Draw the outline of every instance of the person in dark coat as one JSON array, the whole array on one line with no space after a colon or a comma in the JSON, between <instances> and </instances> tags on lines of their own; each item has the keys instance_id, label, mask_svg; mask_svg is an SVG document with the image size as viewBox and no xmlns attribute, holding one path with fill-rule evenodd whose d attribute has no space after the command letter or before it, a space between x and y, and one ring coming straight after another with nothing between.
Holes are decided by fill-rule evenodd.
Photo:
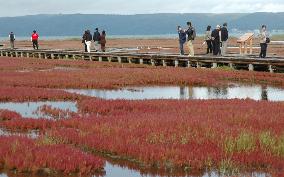
<instances>
[{"instance_id":1,"label":"person in dark coat","mask_svg":"<svg viewBox=\"0 0 284 177\"><path fill-rule=\"evenodd\" d=\"M92 36L89 30L87 30L86 35L85 43L87 46L87 52L90 53L91 51Z\"/></svg>"},{"instance_id":2,"label":"person in dark coat","mask_svg":"<svg viewBox=\"0 0 284 177\"><path fill-rule=\"evenodd\" d=\"M227 50L228 42L229 35L227 27L227 23L224 23L222 28L221 29L221 41L222 45L221 50L221 55L224 56L227 54Z\"/></svg>"},{"instance_id":3,"label":"person in dark coat","mask_svg":"<svg viewBox=\"0 0 284 177\"><path fill-rule=\"evenodd\" d=\"M85 31L82 37L82 42L84 46L85 52L87 52L87 46L85 42L86 40L87 31Z\"/></svg>"},{"instance_id":4,"label":"person in dark coat","mask_svg":"<svg viewBox=\"0 0 284 177\"><path fill-rule=\"evenodd\" d=\"M15 35L12 31L9 35L9 37L11 49L14 49L15 45L14 43L15 41Z\"/></svg>"},{"instance_id":5,"label":"person in dark coat","mask_svg":"<svg viewBox=\"0 0 284 177\"><path fill-rule=\"evenodd\" d=\"M101 35L98 28L96 28L93 36L94 43L95 51L96 52L100 50L100 41Z\"/></svg>"},{"instance_id":6,"label":"person in dark coat","mask_svg":"<svg viewBox=\"0 0 284 177\"><path fill-rule=\"evenodd\" d=\"M105 50L106 46L105 48L106 44L106 32L104 31L103 30L100 38L100 43L102 52L103 52L107 51Z\"/></svg>"},{"instance_id":7,"label":"person in dark coat","mask_svg":"<svg viewBox=\"0 0 284 177\"><path fill-rule=\"evenodd\" d=\"M218 26L217 24L216 29L213 30L211 35L212 39L213 49L213 55L218 56L216 55L220 54L220 30L221 28L219 24Z\"/></svg>"},{"instance_id":8,"label":"person in dark coat","mask_svg":"<svg viewBox=\"0 0 284 177\"><path fill-rule=\"evenodd\" d=\"M185 30L183 30L179 25L178 28L179 41L180 55L184 55L184 45L186 42L186 34Z\"/></svg>"}]
</instances>

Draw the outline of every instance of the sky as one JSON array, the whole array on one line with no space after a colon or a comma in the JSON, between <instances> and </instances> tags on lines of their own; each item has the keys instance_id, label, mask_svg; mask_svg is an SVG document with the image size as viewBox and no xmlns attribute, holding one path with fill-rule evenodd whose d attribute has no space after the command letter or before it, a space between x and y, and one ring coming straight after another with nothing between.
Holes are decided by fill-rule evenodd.
<instances>
[{"instance_id":1,"label":"sky","mask_svg":"<svg viewBox=\"0 0 284 177\"><path fill-rule=\"evenodd\" d=\"M284 12L284 0L0 0L0 17L29 15L42 14L72 14L76 13L89 14L136 14L159 13L233 13L268 12Z\"/></svg>"}]
</instances>

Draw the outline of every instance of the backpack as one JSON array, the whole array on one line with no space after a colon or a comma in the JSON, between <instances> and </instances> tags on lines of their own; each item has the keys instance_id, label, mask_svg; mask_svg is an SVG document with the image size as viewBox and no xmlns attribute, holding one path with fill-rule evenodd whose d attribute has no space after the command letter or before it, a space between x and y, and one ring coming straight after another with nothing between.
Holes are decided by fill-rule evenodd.
<instances>
[{"instance_id":1,"label":"backpack","mask_svg":"<svg viewBox=\"0 0 284 177\"><path fill-rule=\"evenodd\" d=\"M192 28L193 32L192 37L193 37L193 41L196 37L196 32L195 28Z\"/></svg>"},{"instance_id":2,"label":"backpack","mask_svg":"<svg viewBox=\"0 0 284 177\"><path fill-rule=\"evenodd\" d=\"M196 32L195 28L192 27L187 30L187 34L190 40L194 40L196 37Z\"/></svg>"},{"instance_id":3,"label":"backpack","mask_svg":"<svg viewBox=\"0 0 284 177\"><path fill-rule=\"evenodd\" d=\"M267 44L271 42L270 37L269 39L267 36L266 41Z\"/></svg>"}]
</instances>

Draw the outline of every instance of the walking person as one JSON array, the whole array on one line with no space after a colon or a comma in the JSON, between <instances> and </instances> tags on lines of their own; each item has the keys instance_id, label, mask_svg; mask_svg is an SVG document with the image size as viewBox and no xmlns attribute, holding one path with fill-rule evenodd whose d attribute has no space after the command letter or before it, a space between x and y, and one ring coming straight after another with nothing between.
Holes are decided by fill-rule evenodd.
<instances>
[{"instance_id":1,"label":"walking person","mask_svg":"<svg viewBox=\"0 0 284 177\"><path fill-rule=\"evenodd\" d=\"M85 44L87 31L85 31L82 37L82 42L84 46L85 52L88 52L86 42Z\"/></svg>"},{"instance_id":2,"label":"walking person","mask_svg":"<svg viewBox=\"0 0 284 177\"><path fill-rule=\"evenodd\" d=\"M31 39L33 46L33 48L38 50L39 49L39 45L38 42L39 36L36 31L37 30L34 30L32 36L31 35Z\"/></svg>"},{"instance_id":3,"label":"walking person","mask_svg":"<svg viewBox=\"0 0 284 177\"><path fill-rule=\"evenodd\" d=\"M216 55L220 54L220 32L221 28L219 24L218 26L217 24L216 29L213 30L211 35L212 39L213 49L213 55L218 56Z\"/></svg>"},{"instance_id":4,"label":"walking person","mask_svg":"<svg viewBox=\"0 0 284 177\"><path fill-rule=\"evenodd\" d=\"M88 29L85 36L85 43L87 47L87 52L90 53L91 51L92 36L90 31Z\"/></svg>"},{"instance_id":5,"label":"walking person","mask_svg":"<svg viewBox=\"0 0 284 177\"><path fill-rule=\"evenodd\" d=\"M178 31L179 39L179 43L180 55L184 55L184 45L186 42L186 34L185 30L182 29L181 26L178 26Z\"/></svg>"},{"instance_id":6,"label":"walking person","mask_svg":"<svg viewBox=\"0 0 284 177\"><path fill-rule=\"evenodd\" d=\"M106 50L106 46L105 48L106 44L106 33L103 29L100 39L100 43L102 52L105 52Z\"/></svg>"},{"instance_id":7,"label":"walking person","mask_svg":"<svg viewBox=\"0 0 284 177\"><path fill-rule=\"evenodd\" d=\"M100 40L101 36L99 32L99 29L97 28L96 27L93 37L95 49L95 53L96 52L100 50Z\"/></svg>"},{"instance_id":8,"label":"walking person","mask_svg":"<svg viewBox=\"0 0 284 177\"><path fill-rule=\"evenodd\" d=\"M12 31L9 35L10 45L11 49L14 49L15 45L14 46L15 39L15 35Z\"/></svg>"},{"instance_id":9,"label":"walking person","mask_svg":"<svg viewBox=\"0 0 284 177\"><path fill-rule=\"evenodd\" d=\"M193 42L196 36L196 32L194 27L193 27L191 22L187 22L188 28L186 32L188 36L187 40L187 42L188 40L187 45L189 49L189 55L187 55L193 57L195 55L194 50Z\"/></svg>"},{"instance_id":10,"label":"walking person","mask_svg":"<svg viewBox=\"0 0 284 177\"><path fill-rule=\"evenodd\" d=\"M269 39L266 25L262 25L262 27L261 27L259 36L260 40L260 45L261 49L259 57L261 58L265 58L266 57L268 44L270 41L270 39Z\"/></svg>"},{"instance_id":11,"label":"walking person","mask_svg":"<svg viewBox=\"0 0 284 177\"><path fill-rule=\"evenodd\" d=\"M211 26L207 26L207 29L205 33L205 41L207 44L207 54L212 54L213 51L212 40L211 34L212 36Z\"/></svg>"},{"instance_id":12,"label":"walking person","mask_svg":"<svg viewBox=\"0 0 284 177\"><path fill-rule=\"evenodd\" d=\"M227 27L227 23L224 23L222 28L221 29L221 55L224 56L227 54L227 50L228 42L227 43L229 36Z\"/></svg>"}]
</instances>

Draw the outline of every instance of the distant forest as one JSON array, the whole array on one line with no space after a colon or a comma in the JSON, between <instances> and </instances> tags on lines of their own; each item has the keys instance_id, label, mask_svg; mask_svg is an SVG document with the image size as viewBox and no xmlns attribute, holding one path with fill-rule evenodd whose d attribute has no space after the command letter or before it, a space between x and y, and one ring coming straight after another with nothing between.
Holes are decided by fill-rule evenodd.
<instances>
[{"instance_id":1,"label":"distant forest","mask_svg":"<svg viewBox=\"0 0 284 177\"><path fill-rule=\"evenodd\" d=\"M186 26L186 21L192 21L198 33L203 33L205 30L207 25L211 25L214 27L218 24L228 23L230 30L237 30L242 31L259 29L261 24L266 24L270 30L284 30L284 12L282 13L255 13L247 14L249 13L215 14L194 13L192 14L177 14L173 13L167 14L150 14L128 15L120 15L78 14L56 15L38 15L15 17L0 17L0 36L7 36L11 30L18 36L28 36L35 29L39 32L41 36L80 36L86 28L92 31L97 27L101 29L105 29L109 35L159 35L176 33L176 25Z\"/></svg>"}]
</instances>

